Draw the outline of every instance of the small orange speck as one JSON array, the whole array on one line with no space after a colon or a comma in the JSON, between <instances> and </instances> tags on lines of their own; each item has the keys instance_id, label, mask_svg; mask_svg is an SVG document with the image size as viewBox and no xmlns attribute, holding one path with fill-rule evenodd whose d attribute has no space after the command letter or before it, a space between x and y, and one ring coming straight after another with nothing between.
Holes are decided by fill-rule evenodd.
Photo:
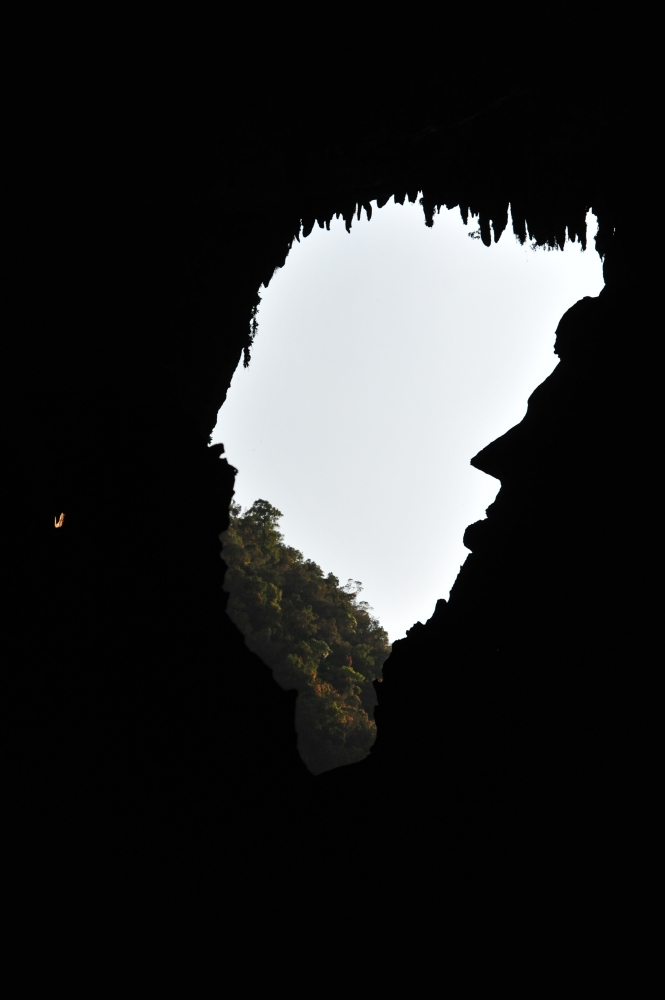
<instances>
[{"instance_id":1,"label":"small orange speck","mask_svg":"<svg viewBox=\"0 0 665 1000\"><path fill-rule=\"evenodd\" d=\"M54 519L54 524L55 528L60 528L64 525L65 514L61 513L58 519Z\"/></svg>"}]
</instances>

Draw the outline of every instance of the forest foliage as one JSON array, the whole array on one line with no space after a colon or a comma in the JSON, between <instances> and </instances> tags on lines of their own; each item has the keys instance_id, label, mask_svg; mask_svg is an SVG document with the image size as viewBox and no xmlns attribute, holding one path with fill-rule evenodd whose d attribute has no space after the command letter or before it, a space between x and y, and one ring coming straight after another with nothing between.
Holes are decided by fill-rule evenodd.
<instances>
[{"instance_id":1,"label":"forest foliage","mask_svg":"<svg viewBox=\"0 0 665 1000\"><path fill-rule=\"evenodd\" d=\"M285 543L278 524L282 513L261 498L245 510L232 503L229 529L222 535L224 560L228 566L225 588L229 594L228 614L244 635L248 646L271 667L276 681L285 689L297 689L296 723L299 751L309 770L315 774L365 758L377 734L373 715L377 697L372 683L381 679L382 667L390 652L388 635L374 616L368 602L358 599L363 585L351 579L343 586L332 573L325 575L319 566Z\"/></svg>"}]
</instances>

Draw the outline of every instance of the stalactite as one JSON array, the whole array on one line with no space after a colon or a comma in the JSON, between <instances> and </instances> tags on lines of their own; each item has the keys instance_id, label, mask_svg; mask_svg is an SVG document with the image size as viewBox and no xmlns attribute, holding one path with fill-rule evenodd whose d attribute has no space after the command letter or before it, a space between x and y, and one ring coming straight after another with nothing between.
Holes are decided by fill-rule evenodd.
<instances>
[{"instance_id":1,"label":"stalactite","mask_svg":"<svg viewBox=\"0 0 665 1000\"><path fill-rule=\"evenodd\" d=\"M492 220L492 227L494 235L494 242L498 243L499 239L506 228L508 221L508 203L506 203L504 209L503 205L499 208L493 210L491 214Z\"/></svg>"},{"instance_id":2,"label":"stalactite","mask_svg":"<svg viewBox=\"0 0 665 1000\"><path fill-rule=\"evenodd\" d=\"M490 215L482 209L479 214L479 221L481 240L486 247L490 246L492 241L490 227Z\"/></svg>"},{"instance_id":3,"label":"stalactite","mask_svg":"<svg viewBox=\"0 0 665 1000\"><path fill-rule=\"evenodd\" d=\"M316 220L314 215L308 213L303 216L302 225L302 237L307 238L311 233L314 227Z\"/></svg>"},{"instance_id":4,"label":"stalactite","mask_svg":"<svg viewBox=\"0 0 665 1000\"><path fill-rule=\"evenodd\" d=\"M434 199L424 192L420 200L420 204L422 205L425 219L426 226L431 228L433 226L434 216L436 205Z\"/></svg>"},{"instance_id":5,"label":"stalactite","mask_svg":"<svg viewBox=\"0 0 665 1000\"><path fill-rule=\"evenodd\" d=\"M527 241L527 231L524 213L519 204L513 200L510 204L510 208L512 220L513 233L522 245Z\"/></svg>"}]
</instances>

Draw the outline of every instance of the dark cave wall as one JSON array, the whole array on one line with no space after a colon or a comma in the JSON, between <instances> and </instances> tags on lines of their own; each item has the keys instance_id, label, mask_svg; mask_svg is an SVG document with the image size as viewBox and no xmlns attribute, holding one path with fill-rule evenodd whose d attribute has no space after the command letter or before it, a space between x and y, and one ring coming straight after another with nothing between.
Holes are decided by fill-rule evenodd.
<instances>
[{"instance_id":1,"label":"dark cave wall","mask_svg":"<svg viewBox=\"0 0 665 1000\"><path fill-rule=\"evenodd\" d=\"M552 375L532 394L524 421L478 454L471 464L501 480L501 489L486 518L467 528L465 543L471 551L449 596L426 625L415 625L407 639L397 642L378 692L376 761L413 754L432 781L450 781L467 800L484 801L484 794L545 811L549 817L579 808L599 808L599 801L632 798L648 779L652 730L647 721L653 688L654 635L649 627L634 627L657 613L653 596L654 552L640 534L644 499L657 485L651 455L658 373L648 374L626 345L636 327L646 333L653 310L646 296L640 298L615 275L596 299L584 298L565 314L559 325L555 349L561 360ZM408 701L409 665L424 659L431 664L431 720L407 736L408 717L401 708Z\"/></svg>"},{"instance_id":2,"label":"dark cave wall","mask_svg":"<svg viewBox=\"0 0 665 1000\"><path fill-rule=\"evenodd\" d=\"M62 849L83 858L98 879L115 866L129 877L148 840L162 863L198 837L223 873L219 842L251 845L262 859L265 833L289 855L281 836L299 824L327 844L360 824L389 868L393 857L442 838L498 843L498 826L532 828L537 839L555 814L570 829L582 815L627 815L653 776L656 632L652 528L644 525L643 498L655 496L656 267L649 273L638 250L642 229L633 206L638 177L646 190L652 135L642 136L623 79L579 89L557 82L526 87L510 73L376 82L345 105L328 84L267 107L251 93L220 121L213 102L176 103L150 118L121 119L94 118L84 127L85 98L71 110L67 128L37 128L38 150L25 139L13 189L11 319L15 330L9 395L16 463L12 484L14 613L9 627L11 782L19 833L48 874ZM280 690L225 616L219 541L232 491L233 472L206 443L234 371L249 344L259 287L283 264L293 239L338 213L350 222L359 205L419 195L427 222L439 204L477 213L486 245L503 230L510 201L518 236L560 246L565 230L583 240L586 209L598 214L608 287L597 300L581 302L561 322L557 344L562 364L532 398L526 420L475 460L503 485L487 519L467 531L471 553L447 603L395 647L379 691L377 748L365 763L311 780L296 755L292 695ZM410 663L426 660L428 726L411 711ZM64 530L52 528L59 511L67 512Z\"/></svg>"}]
</instances>

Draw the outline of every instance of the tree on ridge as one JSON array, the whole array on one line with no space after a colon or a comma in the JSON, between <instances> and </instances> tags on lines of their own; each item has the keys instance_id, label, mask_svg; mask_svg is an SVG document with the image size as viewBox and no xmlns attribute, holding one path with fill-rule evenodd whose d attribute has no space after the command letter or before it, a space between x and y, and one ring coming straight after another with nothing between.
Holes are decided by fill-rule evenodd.
<instances>
[{"instance_id":1,"label":"tree on ridge","mask_svg":"<svg viewBox=\"0 0 665 1000\"><path fill-rule=\"evenodd\" d=\"M319 566L285 543L278 527L281 512L261 498L244 511L238 504L231 504L230 528L222 534L224 560L228 566L225 588L229 594L228 614L246 638L247 645L272 669L275 679L285 689L297 689L296 723L299 753L314 774L366 758L375 738L374 707L377 701L372 681L381 679L382 667L390 652L388 637L366 601L359 600L362 584L350 579L343 587L332 573L325 575Z\"/></svg>"}]
</instances>

